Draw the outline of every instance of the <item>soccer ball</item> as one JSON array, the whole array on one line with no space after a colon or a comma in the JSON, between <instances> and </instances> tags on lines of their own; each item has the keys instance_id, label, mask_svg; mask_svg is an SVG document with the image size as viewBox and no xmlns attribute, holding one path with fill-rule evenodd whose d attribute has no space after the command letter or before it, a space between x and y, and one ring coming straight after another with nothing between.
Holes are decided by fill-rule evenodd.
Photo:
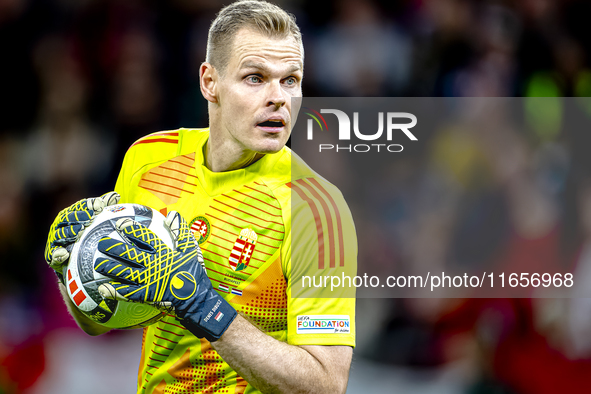
<instances>
[{"instance_id":1,"label":"soccer ball","mask_svg":"<svg viewBox=\"0 0 591 394\"><path fill-rule=\"evenodd\" d=\"M174 243L172 236L164 222L165 218L162 214L146 206L135 204L119 204L105 207L103 211L94 217L91 224L83 232L82 236L74 245L67 265L64 269L64 275L68 295L72 301L82 313L101 325L112 328L131 328L144 327L157 321L164 316L162 312L154 307L144 304L105 299L101 295L98 290L99 285L112 280L94 270L94 261L100 257L109 257L98 251L97 246L100 239L104 237L109 237L130 243L123 239L115 229L116 222L122 218L130 218L146 226L162 239L165 244L172 248Z\"/></svg>"}]
</instances>

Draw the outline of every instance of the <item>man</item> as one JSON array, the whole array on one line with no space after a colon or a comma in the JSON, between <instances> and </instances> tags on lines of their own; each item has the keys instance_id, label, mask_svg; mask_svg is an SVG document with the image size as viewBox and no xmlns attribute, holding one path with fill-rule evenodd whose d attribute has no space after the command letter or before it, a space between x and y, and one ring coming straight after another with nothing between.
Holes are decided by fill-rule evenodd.
<instances>
[{"instance_id":1,"label":"man","mask_svg":"<svg viewBox=\"0 0 591 394\"><path fill-rule=\"evenodd\" d=\"M112 261L95 261L95 268L116 278L105 295L165 306L174 312L145 329L138 382L138 393L345 392L354 344L354 299L295 297L296 279L304 272L319 275L355 275L357 246L351 215L339 191L312 171L285 146L292 128L292 97L300 97L304 55L300 32L293 17L272 4L256 1L239 1L221 10L210 28L206 62L200 66L201 93L208 101L210 129L183 129L152 134L137 141L127 153L115 190L121 195L121 202L145 204L168 215L167 222L177 238L188 227L176 212L188 220L202 250L207 277L201 273L195 252L185 242L178 252L166 251L152 238L141 238L147 233L136 223L121 225L120 230L134 239L135 246L105 240L98 247L112 256ZM136 262L150 259L168 270L168 258L184 265L207 290L209 295L187 307L172 297L173 305L157 298L146 288L141 297L131 298L141 288L124 280L138 277L123 256L133 255ZM101 198L84 200L61 212L50 232L45 258L59 274L68 256L68 248L94 213L118 201L116 193L109 193ZM310 334L298 326L298 319L319 318L337 315L350 326L350 331ZM85 317L70 304L63 284L59 284L72 314L84 331L95 336L108 330ZM216 300L221 327L206 317L209 299ZM154 246L151 256L136 246L144 243Z\"/></svg>"}]
</instances>

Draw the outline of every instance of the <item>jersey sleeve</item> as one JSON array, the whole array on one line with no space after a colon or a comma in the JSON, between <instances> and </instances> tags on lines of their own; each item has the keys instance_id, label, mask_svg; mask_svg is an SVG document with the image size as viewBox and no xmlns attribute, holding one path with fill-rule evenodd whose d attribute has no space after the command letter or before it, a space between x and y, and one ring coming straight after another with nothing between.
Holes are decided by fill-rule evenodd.
<instances>
[{"instance_id":1,"label":"jersey sleeve","mask_svg":"<svg viewBox=\"0 0 591 394\"><path fill-rule=\"evenodd\" d=\"M121 196L120 203L129 203L129 188L131 177L133 173L132 163L135 155L135 150L129 149L124 158L122 166L117 179L115 187L115 191Z\"/></svg>"},{"instance_id":2,"label":"jersey sleeve","mask_svg":"<svg viewBox=\"0 0 591 394\"><path fill-rule=\"evenodd\" d=\"M352 216L343 196L337 188L325 181L310 177L291 182L291 209L287 248L284 259L289 263L284 267L288 284L287 292L288 302L287 342L294 345L342 345L355 346L355 287L353 282L357 269L357 241Z\"/></svg>"},{"instance_id":3,"label":"jersey sleeve","mask_svg":"<svg viewBox=\"0 0 591 394\"><path fill-rule=\"evenodd\" d=\"M141 191L136 187L140 179L139 178L146 169L154 166L176 155L178 148L179 136L184 129L165 131L150 134L141 138L131 145L125 155L121 169L116 182L115 191L121 195L120 203L129 203L136 202ZM160 204L154 197L151 205L149 200L145 203L155 208Z\"/></svg>"}]
</instances>

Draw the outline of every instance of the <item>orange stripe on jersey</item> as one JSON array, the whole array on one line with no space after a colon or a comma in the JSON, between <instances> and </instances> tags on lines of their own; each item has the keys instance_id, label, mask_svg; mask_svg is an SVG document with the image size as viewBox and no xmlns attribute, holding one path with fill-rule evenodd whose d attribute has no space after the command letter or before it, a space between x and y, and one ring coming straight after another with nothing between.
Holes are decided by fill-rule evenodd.
<instances>
[{"instance_id":1,"label":"orange stripe on jersey","mask_svg":"<svg viewBox=\"0 0 591 394\"><path fill-rule=\"evenodd\" d=\"M194 153L178 156L175 158L171 159L171 161L176 162L177 162L186 166L193 167L193 166L195 162L195 152L192 152Z\"/></svg>"},{"instance_id":2,"label":"orange stripe on jersey","mask_svg":"<svg viewBox=\"0 0 591 394\"><path fill-rule=\"evenodd\" d=\"M215 239L220 239L227 242L231 244L235 243L234 242L227 239L218 234L217 233ZM227 230L223 229L223 228L212 225L211 226L212 228L216 228L217 229L222 230L234 236L236 235L232 233Z\"/></svg>"},{"instance_id":3,"label":"orange stripe on jersey","mask_svg":"<svg viewBox=\"0 0 591 394\"><path fill-rule=\"evenodd\" d=\"M299 184L303 186L311 193L314 198L320 202L324 211L328 229L329 246L330 264L331 269L335 267L335 253L334 232L331 212L330 211L328 206L324 200L313 187L302 179L295 181Z\"/></svg>"},{"instance_id":4,"label":"orange stripe on jersey","mask_svg":"<svg viewBox=\"0 0 591 394\"><path fill-rule=\"evenodd\" d=\"M218 256L224 258L222 259L226 260L229 258L226 256L224 256L214 252L213 251L202 248L202 250L212 254L214 254ZM223 274L219 272L210 269L207 270L210 271L215 272L223 276ZM251 274L245 271L242 271L240 272L244 274L250 276ZM225 268L229 267L225 265L218 262L217 263L217 264L224 267ZM211 261L214 262L216 261Z\"/></svg>"},{"instance_id":5,"label":"orange stripe on jersey","mask_svg":"<svg viewBox=\"0 0 591 394\"><path fill-rule=\"evenodd\" d=\"M207 271L210 272L208 271L214 272L222 276L223 277L226 275L222 273L214 270L210 268L208 268ZM245 271L240 271L240 274L245 274L243 275L251 276L251 274ZM224 283L223 281L222 283Z\"/></svg>"},{"instance_id":6,"label":"orange stripe on jersey","mask_svg":"<svg viewBox=\"0 0 591 394\"><path fill-rule=\"evenodd\" d=\"M185 167L190 163L194 163L194 154L191 155L177 156L149 170L142 175L138 186L151 192L166 205L171 205L177 202L183 192L194 194L192 187L196 187L196 183L187 182L187 177L190 176L196 178L196 176L186 172Z\"/></svg>"},{"instance_id":7,"label":"orange stripe on jersey","mask_svg":"<svg viewBox=\"0 0 591 394\"><path fill-rule=\"evenodd\" d=\"M168 322L164 320L161 320L161 324L162 323L169 325L174 326L183 330L186 330L186 328L182 326Z\"/></svg>"},{"instance_id":8,"label":"orange stripe on jersey","mask_svg":"<svg viewBox=\"0 0 591 394\"><path fill-rule=\"evenodd\" d=\"M173 130L171 131L165 131L152 133L141 138L135 143L139 142L153 138L152 139L159 137L169 137L167 138L174 137L178 137L179 133L178 131Z\"/></svg>"},{"instance_id":9,"label":"orange stripe on jersey","mask_svg":"<svg viewBox=\"0 0 591 394\"><path fill-rule=\"evenodd\" d=\"M235 394L243 394L248 384L244 379L239 376L237 376L236 379L236 387L234 393Z\"/></svg>"},{"instance_id":10,"label":"orange stripe on jersey","mask_svg":"<svg viewBox=\"0 0 591 394\"><path fill-rule=\"evenodd\" d=\"M318 238L318 268L323 270L324 266L324 234L321 220L319 212L314 201L306 195L304 191L300 189L297 185L291 185L290 187L305 201L307 202L313 214L316 226Z\"/></svg>"},{"instance_id":11,"label":"orange stripe on jersey","mask_svg":"<svg viewBox=\"0 0 591 394\"><path fill-rule=\"evenodd\" d=\"M178 143L178 139L172 138L157 138L151 139L147 137L146 138L148 139L142 139L138 141L131 145L131 147L141 144L152 143L158 142L171 143L177 144Z\"/></svg>"},{"instance_id":12,"label":"orange stripe on jersey","mask_svg":"<svg viewBox=\"0 0 591 394\"><path fill-rule=\"evenodd\" d=\"M170 136L178 136L179 132L174 130L170 130L172 131L168 131L156 132L149 135L146 137L153 136L167 135Z\"/></svg>"},{"instance_id":13,"label":"orange stripe on jersey","mask_svg":"<svg viewBox=\"0 0 591 394\"><path fill-rule=\"evenodd\" d=\"M175 181L183 182L186 184L193 186L198 186L194 183L184 181L178 178L166 175L159 173L154 172L151 174L160 177L169 179Z\"/></svg>"},{"instance_id":14,"label":"orange stripe on jersey","mask_svg":"<svg viewBox=\"0 0 591 394\"><path fill-rule=\"evenodd\" d=\"M208 261L215 264L223 267L226 268L227 266L214 260L210 259L209 259L204 256L204 260ZM215 253L205 250L207 249L202 248L202 251L208 251L206 252L211 253L215 254ZM208 268L208 272L210 269L211 268Z\"/></svg>"},{"instance_id":15,"label":"orange stripe on jersey","mask_svg":"<svg viewBox=\"0 0 591 394\"><path fill-rule=\"evenodd\" d=\"M160 356L165 357L165 358L169 356L169 354L167 354L159 353L154 350L152 350L152 354L153 353Z\"/></svg>"},{"instance_id":16,"label":"orange stripe on jersey","mask_svg":"<svg viewBox=\"0 0 591 394\"><path fill-rule=\"evenodd\" d=\"M143 185L142 186L142 181L140 181L139 186L147 190L153 191L157 193L160 193L177 198L178 198L178 195L174 194L167 193L159 190L147 187Z\"/></svg>"},{"instance_id":17,"label":"orange stripe on jersey","mask_svg":"<svg viewBox=\"0 0 591 394\"><path fill-rule=\"evenodd\" d=\"M233 200L240 203L267 214L270 216L277 217L281 218L282 216L280 215L272 214L262 209L246 203L247 202L241 201L239 200L227 195L222 195L225 197Z\"/></svg>"},{"instance_id":18,"label":"orange stripe on jersey","mask_svg":"<svg viewBox=\"0 0 591 394\"><path fill-rule=\"evenodd\" d=\"M312 178L308 178L329 200L334 210L336 216L338 233L339 253L340 258L339 264L341 267L345 265L344 258L344 246L342 225L340 213L336 203L330 193L328 193L316 179Z\"/></svg>"},{"instance_id":19,"label":"orange stripe on jersey","mask_svg":"<svg viewBox=\"0 0 591 394\"><path fill-rule=\"evenodd\" d=\"M162 345L158 344L155 342L153 342L153 345L166 349L171 351L174 349L167 347L166 347Z\"/></svg>"},{"instance_id":20,"label":"orange stripe on jersey","mask_svg":"<svg viewBox=\"0 0 591 394\"><path fill-rule=\"evenodd\" d=\"M184 172L178 169L174 168L167 167L163 165L162 165L158 167L160 168L176 172L182 174L186 176L191 176L189 177L197 178L196 176L191 174L187 172ZM167 163L170 162L169 160Z\"/></svg>"},{"instance_id":21,"label":"orange stripe on jersey","mask_svg":"<svg viewBox=\"0 0 591 394\"><path fill-rule=\"evenodd\" d=\"M168 330L165 330L159 327L156 327L157 330L158 328L158 330L172 334L176 336L180 336L180 337L184 336L183 334L179 334Z\"/></svg>"},{"instance_id":22,"label":"orange stripe on jersey","mask_svg":"<svg viewBox=\"0 0 591 394\"><path fill-rule=\"evenodd\" d=\"M212 206L211 208L220 212L228 216L241 221L248 223L263 229L275 232L280 234L284 234L284 232L267 227L264 227L260 225L250 221L244 219L237 216L232 215L217 208ZM260 231L256 233L258 234Z\"/></svg>"},{"instance_id":23,"label":"orange stripe on jersey","mask_svg":"<svg viewBox=\"0 0 591 394\"><path fill-rule=\"evenodd\" d=\"M184 163L180 161L173 160L169 160L169 162L179 164L183 166L190 168L188 169L192 168L192 165Z\"/></svg>"},{"instance_id":24,"label":"orange stripe on jersey","mask_svg":"<svg viewBox=\"0 0 591 394\"><path fill-rule=\"evenodd\" d=\"M245 196L263 203L267 205L280 211L281 211L281 208L276 207L264 201L249 195L241 192L237 190L234 189L234 191L240 194ZM253 190L255 190L254 188Z\"/></svg>"},{"instance_id":25,"label":"orange stripe on jersey","mask_svg":"<svg viewBox=\"0 0 591 394\"><path fill-rule=\"evenodd\" d=\"M212 224L212 228L213 228L224 231L225 232L234 236L236 236L236 234L229 231L221 227L216 226ZM257 244L259 244L267 247L272 249L276 249L279 247L272 246L264 243L259 240L257 240ZM221 235L216 235L216 238L219 238L224 240L233 244L234 242L220 236Z\"/></svg>"},{"instance_id":26,"label":"orange stripe on jersey","mask_svg":"<svg viewBox=\"0 0 591 394\"><path fill-rule=\"evenodd\" d=\"M140 359L140 363L138 371L138 381L141 381L141 376L143 369L144 371L145 362L146 342L146 337L148 328L146 326L143 330L142 337L142 342Z\"/></svg>"},{"instance_id":27,"label":"orange stripe on jersey","mask_svg":"<svg viewBox=\"0 0 591 394\"><path fill-rule=\"evenodd\" d=\"M263 219L251 213L244 211L232 206L222 202L216 199L213 200L218 203L219 203L235 210L243 213L256 218L264 221L282 226L284 225L281 223L276 222Z\"/></svg>"},{"instance_id":28,"label":"orange stripe on jersey","mask_svg":"<svg viewBox=\"0 0 591 394\"><path fill-rule=\"evenodd\" d=\"M160 339L162 339L175 344L178 344L178 341L174 341L170 339L156 335L155 333L154 336L155 337L156 337Z\"/></svg>"},{"instance_id":29,"label":"orange stripe on jersey","mask_svg":"<svg viewBox=\"0 0 591 394\"><path fill-rule=\"evenodd\" d=\"M213 245L223 250L230 251L233 249L225 247L224 247L215 243L212 241L210 241L209 244L212 245Z\"/></svg>"},{"instance_id":30,"label":"orange stripe on jersey","mask_svg":"<svg viewBox=\"0 0 591 394\"><path fill-rule=\"evenodd\" d=\"M218 280L212 277L208 278L211 280L209 281L214 281L219 283L222 284L226 284L226 283L220 280Z\"/></svg>"},{"instance_id":31,"label":"orange stripe on jersey","mask_svg":"<svg viewBox=\"0 0 591 394\"><path fill-rule=\"evenodd\" d=\"M227 259L227 257L215 252L208 249L202 248L201 249L201 250L208 253L215 254L215 255L220 257L224 259ZM224 267L226 266L220 263L218 264Z\"/></svg>"},{"instance_id":32,"label":"orange stripe on jersey","mask_svg":"<svg viewBox=\"0 0 591 394\"><path fill-rule=\"evenodd\" d=\"M240 229L242 228L234 224L223 220L209 213L208 214L208 215L215 219L230 225L238 229ZM265 234L261 234L257 233L258 237L259 236L265 237L276 241L282 241L282 239L277 239Z\"/></svg>"},{"instance_id":33,"label":"orange stripe on jersey","mask_svg":"<svg viewBox=\"0 0 591 394\"><path fill-rule=\"evenodd\" d=\"M221 227L219 227L215 225L212 224L212 228L218 229L223 231L234 236L236 235L236 234L229 231ZM223 239L229 242L233 243L233 241L230 241L226 239Z\"/></svg>"},{"instance_id":34,"label":"orange stripe on jersey","mask_svg":"<svg viewBox=\"0 0 591 394\"><path fill-rule=\"evenodd\" d=\"M270 256L272 256L272 254L268 253L258 250L256 250L256 252L264 254Z\"/></svg>"},{"instance_id":35,"label":"orange stripe on jersey","mask_svg":"<svg viewBox=\"0 0 591 394\"><path fill-rule=\"evenodd\" d=\"M261 191L245 185L244 187L254 191L256 191L273 199L275 199L275 197L267 193Z\"/></svg>"},{"instance_id":36,"label":"orange stripe on jersey","mask_svg":"<svg viewBox=\"0 0 591 394\"><path fill-rule=\"evenodd\" d=\"M194 194L194 192L185 190L181 188L173 186L172 185L159 182L155 181L148 175L147 177L142 180L149 183L151 183L163 186L167 188L179 190L180 192L184 191L190 193L190 194ZM177 195L180 196L180 193Z\"/></svg>"},{"instance_id":37,"label":"orange stripe on jersey","mask_svg":"<svg viewBox=\"0 0 591 394\"><path fill-rule=\"evenodd\" d=\"M259 244L265 246L269 248L275 249L279 248L276 246L272 246L264 243L258 240L257 239L257 244Z\"/></svg>"},{"instance_id":38,"label":"orange stripe on jersey","mask_svg":"<svg viewBox=\"0 0 591 394\"><path fill-rule=\"evenodd\" d=\"M156 167L147 172L143 174L141 179L158 183L165 185L164 189L173 188L178 189L182 191L184 186L185 186L185 182L181 179L177 178L171 179L162 178L161 174L163 173L161 168Z\"/></svg>"}]
</instances>

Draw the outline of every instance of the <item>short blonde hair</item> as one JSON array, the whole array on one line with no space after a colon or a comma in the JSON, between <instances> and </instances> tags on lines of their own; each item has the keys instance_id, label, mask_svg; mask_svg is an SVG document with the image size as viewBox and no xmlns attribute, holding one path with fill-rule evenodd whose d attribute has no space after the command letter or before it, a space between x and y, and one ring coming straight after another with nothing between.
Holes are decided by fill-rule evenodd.
<instances>
[{"instance_id":1,"label":"short blonde hair","mask_svg":"<svg viewBox=\"0 0 591 394\"><path fill-rule=\"evenodd\" d=\"M247 27L271 37L282 38L293 36L301 46L302 40L300 30L296 23L295 16L275 5L265 1L251 0L239 0L221 9L210 27L208 36L206 56L206 61L223 73L229 61L230 51L235 34L241 29Z\"/></svg>"}]
</instances>

